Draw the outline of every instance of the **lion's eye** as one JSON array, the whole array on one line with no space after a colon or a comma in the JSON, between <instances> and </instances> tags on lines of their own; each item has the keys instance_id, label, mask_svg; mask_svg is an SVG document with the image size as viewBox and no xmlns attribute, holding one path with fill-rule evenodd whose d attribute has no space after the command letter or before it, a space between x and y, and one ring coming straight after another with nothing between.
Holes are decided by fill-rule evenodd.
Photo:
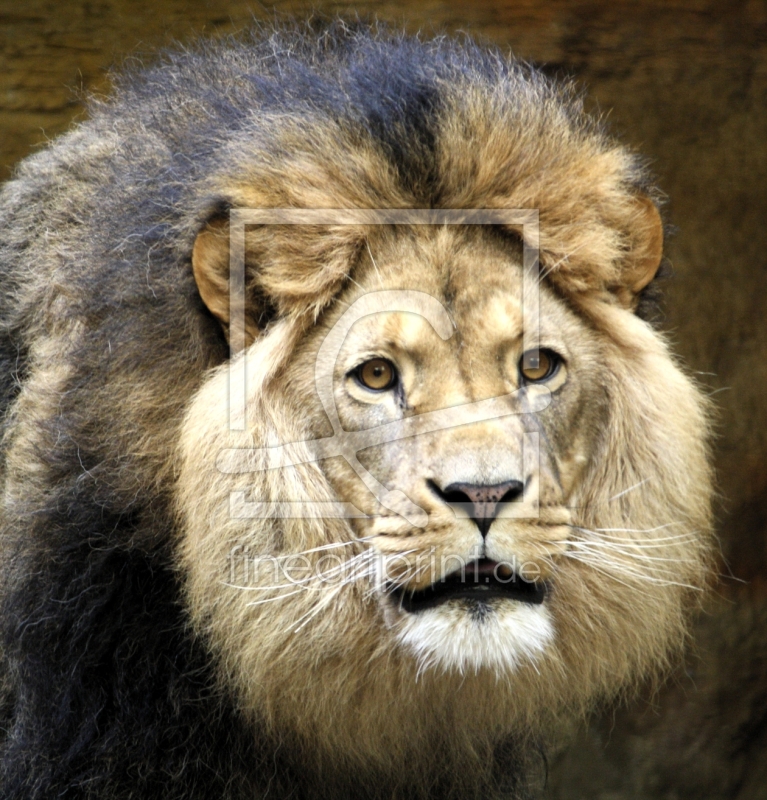
<instances>
[{"instance_id":1,"label":"lion's eye","mask_svg":"<svg viewBox=\"0 0 767 800\"><path fill-rule=\"evenodd\" d=\"M524 381L529 383L540 382L552 377L556 373L562 358L552 350L538 349L525 352L521 358L519 364L519 371Z\"/></svg>"},{"instance_id":2,"label":"lion's eye","mask_svg":"<svg viewBox=\"0 0 767 800\"><path fill-rule=\"evenodd\" d=\"M359 366L355 371L356 376L361 384L368 389L375 391L384 391L390 389L395 384L397 377L397 372L393 364L386 359L376 358L368 361Z\"/></svg>"}]
</instances>

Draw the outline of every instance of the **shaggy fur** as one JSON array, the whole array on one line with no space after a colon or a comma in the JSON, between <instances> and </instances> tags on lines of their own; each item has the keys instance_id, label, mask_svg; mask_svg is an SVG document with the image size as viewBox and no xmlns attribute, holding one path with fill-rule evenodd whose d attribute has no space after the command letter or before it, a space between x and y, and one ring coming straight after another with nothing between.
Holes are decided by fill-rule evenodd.
<instances>
[{"instance_id":1,"label":"shaggy fur","mask_svg":"<svg viewBox=\"0 0 767 800\"><path fill-rule=\"evenodd\" d=\"M426 42L368 28L337 23L267 32L168 55L158 66L119 79L113 99L93 103L91 119L24 163L2 193L0 387L3 432L0 627L3 797L10 798L301 798L528 797L540 787L544 731L559 714L581 713L662 669L682 644L695 591L706 584L710 526L706 404L672 359L662 338L644 320L660 255L659 219L642 165L585 116L572 91L490 49L443 39ZM540 429L551 464L540 495L558 514L527 533L507 522L505 554L524 541L551 585L547 619L507 627L529 650L502 667L441 655L437 665L409 650L407 621L395 618L374 572L364 571L339 592L304 592L269 604L228 580L232 548L277 557L353 541L349 557L365 553L366 521L237 518L228 512L231 491L269 500L366 500L341 464L237 475L220 471L221 450L314 438L329 431L312 386L313 363L324 334L360 293L381 288L416 288L438 298L458 320L463 346L426 357L424 371L445 366L444 384L418 410L446 406L448 395L473 400L498 394L498 386L466 360L514 320L520 279L518 240L507 232L415 231L405 234L362 226L266 226L249 230L246 242L248 350L234 356L249 362L248 431L237 435L226 428L227 362L227 210L235 208L539 208L544 330L563 340L568 378ZM386 531L388 546L414 560L436 543L461 553L467 526L443 522L449 538L428 540L434 529ZM446 461L486 446L470 438L435 447ZM351 400L340 408L349 429L371 423ZM371 327L355 347L406 334ZM379 466L394 469L398 454L381 453ZM484 307L494 291L506 305Z\"/></svg>"}]
</instances>

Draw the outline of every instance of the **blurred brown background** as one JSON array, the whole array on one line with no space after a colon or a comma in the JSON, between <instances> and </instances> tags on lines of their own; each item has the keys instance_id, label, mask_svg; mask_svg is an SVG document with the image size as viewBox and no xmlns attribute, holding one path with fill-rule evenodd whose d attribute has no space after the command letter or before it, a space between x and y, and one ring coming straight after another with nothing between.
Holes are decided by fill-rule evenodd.
<instances>
[{"instance_id":1,"label":"blurred brown background","mask_svg":"<svg viewBox=\"0 0 767 800\"><path fill-rule=\"evenodd\" d=\"M520 57L548 65L549 70L573 75L588 88L592 107L608 114L614 131L649 157L669 199L668 214L678 232L668 248L676 273L668 288L666 328L678 351L714 396L720 409L717 463L722 500L719 509L724 575L716 596L698 625L696 646L686 665L660 692L599 718L550 764L549 796L558 800L725 800L767 798L767 399L767 224L767 2L763 0L585 0L502 0L332 3L316 0L312 6L330 12L357 11L407 25L409 30L467 30L511 49ZM287 2L257 5L231 0L0 0L0 177L9 178L14 163L84 115L78 92L109 89L104 69L177 40L241 29L253 15L264 17L274 12L306 13L308 4Z\"/></svg>"}]
</instances>

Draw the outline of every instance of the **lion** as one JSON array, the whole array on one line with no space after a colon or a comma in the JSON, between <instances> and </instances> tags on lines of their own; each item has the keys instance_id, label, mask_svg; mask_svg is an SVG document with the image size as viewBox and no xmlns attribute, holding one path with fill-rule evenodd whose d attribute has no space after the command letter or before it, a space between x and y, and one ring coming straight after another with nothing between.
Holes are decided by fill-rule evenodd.
<instances>
[{"instance_id":1,"label":"lion","mask_svg":"<svg viewBox=\"0 0 767 800\"><path fill-rule=\"evenodd\" d=\"M524 798L540 792L547 748L556 727L663 675L685 643L690 617L710 579L712 546L708 403L652 322L665 241L658 197L642 161L586 114L576 89L471 39L419 39L373 25L335 21L256 29L249 35L168 53L156 65L119 76L111 98L92 101L90 118L22 164L2 192L2 572L2 776L4 797L183 798Z\"/></svg>"}]
</instances>

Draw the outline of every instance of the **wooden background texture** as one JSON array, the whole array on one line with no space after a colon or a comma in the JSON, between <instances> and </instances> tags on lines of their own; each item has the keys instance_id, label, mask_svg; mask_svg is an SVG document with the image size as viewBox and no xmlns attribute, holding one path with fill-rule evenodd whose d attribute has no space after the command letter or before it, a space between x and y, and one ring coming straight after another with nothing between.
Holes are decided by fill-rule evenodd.
<instances>
[{"instance_id":1,"label":"wooden background texture","mask_svg":"<svg viewBox=\"0 0 767 800\"><path fill-rule=\"evenodd\" d=\"M649 157L669 200L668 213L678 231L667 248L676 273L669 285L665 327L679 352L719 406L716 457L721 500L718 505L722 581L697 626L697 642L686 663L661 691L596 717L550 765L547 795L558 800L754 800L767 797L767 223L767 4L764 0L473 0L434 0L352 3L315 1L311 6L329 12L373 14L416 31L467 31L511 49L517 55L574 77L588 89L591 107L606 113L615 133ZM14 163L84 116L81 92L109 90L106 69L148 54L174 41L238 30L253 16L268 17L276 11L303 15L310 8L304 3L282 2L257 4L225 0L0 0L0 177L10 177Z\"/></svg>"}]
</instances>

